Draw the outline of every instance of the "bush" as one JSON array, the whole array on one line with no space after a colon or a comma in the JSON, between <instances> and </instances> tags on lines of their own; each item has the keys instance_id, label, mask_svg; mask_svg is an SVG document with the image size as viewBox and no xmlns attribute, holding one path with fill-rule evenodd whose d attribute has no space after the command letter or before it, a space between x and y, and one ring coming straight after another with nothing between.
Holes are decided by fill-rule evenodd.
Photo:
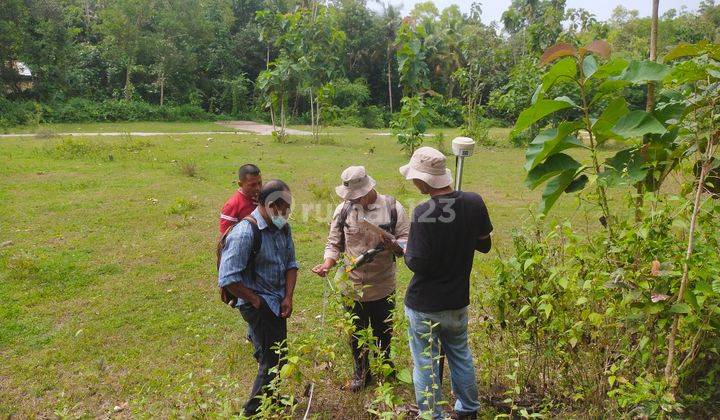
<instances>
[{"instance_id":1,"label":"bush","mask_svg":"<svg viewBox=\"0 0 720 420\"><path fill-rule=\"evenodd\" d=\"M475 119L462 127L462 134L476 140L480 145L491 146L497 145L495 139L491 138L489 134L490 127L492 128L495 121L490 119Z\"/></svg>"},{"instance_id":2,"label":"bush","mask_svg":"<svg viewBox=\"0 0 720 420\"><path fill-rule=\"evenodd\" d=\"M366 81L363 79L357 79L351 82L344 78L331 81L323 87L323 95L329 104L342 108L346 108L354 105L360 106L366 103L370 98L370 91Z\"/></svg>"},{"instance_id":3,"label":"bush","mask_svg":"<svg viewBox=\"0 0 720 420\"><path fill-rule=\"evenodd\" d=\"M434 127L450 127L454 128L462 125L464 120L463 107L459 100L453 98L446 100L440 95L426 97L425 102L427 108L429 121L430 125Z\"/></svg>"},{"instance_id":4,"label":"bush","mask_svg":"<svg viewBox=\"0 0 720 420\"><path fill-rule=\"evenodd\" d=\"M526 147L537 135L540 131L534 125L529 129L521 132L515 133L511 132L509 139L510 143L515 147Z\"/></svg>"},{"instance_id":5,"label":"bush","mask_svg":"<svg viewBox=\"0 0 720 420\"><path fill-rule=\"evenodd\" d=\"M66 102L43 104L30 101L9 101L5 99L0 99L0 127L7 128L14 126L42 123L72 123L106 121L110 122L129 121L186 121L215 119L215 117L196 105L160 106L139 101L108 100L100 102L95 102L81 98L73 98Z\"/></svg>"},{"instance_id":6,"label":"bush","mask_svg":"<svg viewBox=\"0 0 720 420\"><path fill-rule=\"evenodd\" d=\"M16 101L12 102L4 98L0 97L0 128L8 128L14 126L36 124L40 119L42 115L42 107L37 103L30 101Z\"/></svg>"},{"instance_id":7,"label":"bush","mask_svg":"<svg viewBox=\"0 0 720 420\"><path fill-rule=\"evenodd\" d=\"M571 397L576 409L581 407L590 413L632 413L644 418L686 410L684 417L705 417L703 410L715 412L720 390L717 380L720 374L718 351L720 344L720 257L717 252L720 237L718 227L720 205L709 204L698 224L695 254L689 262L692 281L683 300L675 300L682 275L690 211L679 196L664 202L656 199L641 222L625 221L618 226L618 239L609 245L604 233L578 234L568 222L543 235L540 224L513 236L514 254L496 262L494 281L479 297L486 307L495 307L492 317L498 324L489 326L479 341L506 343L505 349L492 348L494 355L486 368L514 381L503 385L518 390L516 397L526 401L542 396L547 401L566 401ZM679 324L677 347L687 360L680 373L682 379L674 391L661 377L668 352L667 335L678 312L684 314ZM507 359L518 358L518 374L511 378Z\"/></svg>"},{"instance_id":8,"label":"bush","mask_svg":"<svg viewBox=\"0 0 720 420\"><path fill-rule=\"evenodd\" d=\"M366 128L380 128L387 127L389 119L389 115L383 108L373 105L364 108L362 112L362 126Z\"/></svg>"}]
</instances>

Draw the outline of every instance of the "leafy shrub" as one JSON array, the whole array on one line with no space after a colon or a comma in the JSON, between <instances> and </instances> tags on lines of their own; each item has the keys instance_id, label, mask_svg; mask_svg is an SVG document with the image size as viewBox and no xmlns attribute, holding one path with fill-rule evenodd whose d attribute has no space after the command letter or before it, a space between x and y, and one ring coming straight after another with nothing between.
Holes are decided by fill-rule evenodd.
<instances>
[{"instance_id":1,"label":"leafy shrub","mask_svg":"<svg viewBox=\"0 0 720 420\"><path fill-rule=\"evenodd\" d=\"M372 105L365 107L362 111L362 126L366 128L381 128L386 127L389 119L389 114L381 107Z\"/></svg>"},{"instance_id":2,"label":"leafy shrub","mask_svg":"<svg viewBox=\"0 0 720 420\"><path fill-rule=\"evenodd\" d=\"M195 201L182 198L177 200L174 204L168 208L167 213L173 215L180 215L185 216L193 210L197 209L199 207L199 203Z\"/></svg>"},{"instance_id":3,"label":"leafy shrub","mask_svg":"<svg viewBox=\"0 0 720 420\"><path fill-rule=\"evenodd\" d=\"M648 194L646 198L652 208L638 224L628 220L618 225L617 240L610 245L604 232L578 235L568 222L545 234L538 225L513 236L514 253L510 258L496 261L496 282L481 297L486 305L493 307L498 329L488 328L486 333L506 343L503 360L519 357L518 387L528 400L535 393L558 402L571 397L576 407L583 405L597 413L606 413L610 410L652 417L685 409L705 407L717 400L720 390L718 386L720 337L720 256L716 251L720 241L720 204L709 201L699 222L695 254L690 261L691 284L685 297L676 301L687 246L686 229L690 222L691 208L685 198L674 196L662 201ZM682 313L676 343L686 361L679 369L682 379L675 390L661 377L668 355L668 334L673 318Z\"/></svg>"},{"instance_id":4,"label":"leafy shrub","mask_svg":"<svg viewBox=\"0 0 720 420\"><path fill-rule=\"evenodd\" d=\"M472 138L481 145L490 146L496 145L496 140L490 137L489 131L493 126L494 121L487 119L475 119L469 123L466 123L462 128L462 135Z\"/></svg>"},{"instance_id":5,"label":"leafy shrub","mask_svg":"<svg viewBox=\"0 0 720 420\"><path fill-rule=\"evenodd\" d=\"M447 100L441 95L426 97L425 102L428 112L428 117L430 125L434 127L457 127L461 126L464 120L462 105L458 99L452 98Z\"/></svg>"},{"instance_id":6,"label":"leafy shrub","mask_svg":"<svg viewBox=\"0 0 720 420\"><path fill-rule=\"evenodd\" d=\"M538 72L536 59L526 55L512 70L508 82L502 87L492 91L489 97L488 104L486 112L488 116L504 120L508 122L513 122L524 108L530 105L530 101L537 86L540 81L540 72Z\"/></svg>"},{"instance_id":7,"label":"leafy shrub","mask_svg":"<svg viewBox=\"0 0 720 420\"><path fill-rule=\"evenodd\" d=\"M103 145L77 140L70 138L65 138L50 148L50 154L57 159L79 159L87 157L94 157L100 155L109 148Z\"/></svg>"},{"instance_id":8,"label":"leafy shrub","mask_svg":"<svg viewBox=\"0 0 720 420\"><path fill-rule=\"evenodd\" d=\"M401 147L408 155L412 155L414 151L422 142L422 135L426 132L429 123L428 112L421 94L410 97L403 97L401 101L402 105L401 111L395 115L391 125Z\"/></svg>"},{"instance_id":9,"label":"leafy shrub","mask_svg":"<svg viewBox=\"0 0 720 420\"><path fill-rule=\"evenodd\" d=\"M5 99L0 99L0 127L5 128L20 125L27 125L41 123L71 123L105 121L111 122L124 121L186 121L215 119L212 115L195 105L164 106L163 107L139 101L130 101L108 100L100 102L95 102L81 98L73 98L66 102L40 104L30 101L9 101Z\"/></svg>"},{"instance_id":10,"label":"leafy shrub","mask_svg":"<svg viewBox=\"0 0 720 420\"><path fill-rule=\"evenodd\" d=\"M539 130L534 126L529 129L521 132L511 132L509 135L509 141L512 146L517 147L524 147L528 146L536 136Z\"/></svg>"},{"instance_id":11,"label":"leafy shrub","mask_svg":"<svg viewBox=\"0 0 720 420\"><path fill-rule=\"evenodd\" d=\"M35 124L42 118L42 107L37 103L30 101L10 101L0 96L0 128L7 128L19 125L30 125Z\"/></svg>"},{"instance_id":12,"label":"leafy shrub","mask_svg":"<svg viewBox=\"0 0 720 420\"><path fill-rule=\"evenodd\" d=\"M360 78L353 81L344 78L331 81L323 87L323 98L326 103L341 108L346 108L354 105L360 106L366 103L370 98L370 91L366 81Z\"/></svg>"}]
</instances>

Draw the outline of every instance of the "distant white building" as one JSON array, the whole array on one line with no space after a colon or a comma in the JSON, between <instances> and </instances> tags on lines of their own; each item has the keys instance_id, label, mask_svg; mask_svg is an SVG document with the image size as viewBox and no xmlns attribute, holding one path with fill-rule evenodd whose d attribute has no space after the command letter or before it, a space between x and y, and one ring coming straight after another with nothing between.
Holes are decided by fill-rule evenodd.
<instances>
[{"instance_id":1,"label":"distant white building","mask_svg":"<svg viewBox=\"0 0 720 420\"><path fill-rule=\"evenodd\" d=\"M7 93L11 93L17 91L24 91L32 88L33 84L32 77L33 77L32 72L29 67L26 63L19 61L15 60L10 62L8 66L15 70L20 77L18 81L15 86L9 86L5 89Z\"/></svg>"},{"instance_id":2,"label":"distant white building","mask_svg":"<svg viewBox=\"0 0 720 420\"><path fill-rule=\"evenodd\" d=\"M13 61L13 67L17 72L20 76L27 77L29 78L32 77L32 73L30 69L25 63L18 61Z\"/></svg>"}]
</instances>

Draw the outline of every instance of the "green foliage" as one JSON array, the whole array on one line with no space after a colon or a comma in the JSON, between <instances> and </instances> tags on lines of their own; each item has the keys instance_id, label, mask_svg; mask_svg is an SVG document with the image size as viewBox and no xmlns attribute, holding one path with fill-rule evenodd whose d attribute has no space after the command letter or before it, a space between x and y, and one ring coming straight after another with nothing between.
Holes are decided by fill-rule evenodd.
<instances>
[{"instance_id":1,"label":"green foliage","mask_svg":"<svg viewBox=\"0 0 720 420\"><path fill-rule=\"evenodd\" d=\"M456 99L446 99L440 95L435 95L425 98L425 104L427 107L430 125L434 127L457 127L463 124L463 109L461 103Z\"/></svg>"},{"instance_id":2,"label":"green foliage","mask_svg":"<svg viewBox=\"0 0 720 420\"><path fill-rule=\"evenodd\" d=\"M176 200L174 204L167 209L167 214L173 215L177 215L186 216L192 211L198 208L200 204L195 201L182 198Z\"/></svg>"},{"instance_id":3,"label":"green foliage","mask_svg":"<svg viewBox=\"0 0 720 420\"><path fill-rule=\"evenodd\" d=\"M522 109L526 108L530 103L531 98L540 80L537 68L537 60L531 57L526 57L511 70L508 82L490 93L489 104L487 112L489 116L512 122L516 119Z\"/></svg>"},{"instance_id":4,"label":"green foliage","mask_svg":"<svg viewBox=\"0 0 720 420\"><path fill-rule=\"evenodd\" d=\"M540 132L527 148L525 168L528 173L526 184L532 188L547 182L540 205L540 211L545 215L562 194L582 191L586 185L595 185L598 203L603 213L604 223L612 233L612 219L607 199L606 188L611 182L611 174L628 167L620 158L630 158L637 162L637 149L623 151L603 165L598 160L597 147L611 138L627 142L644 137L663 138L665 142L671 142L678 132L673 130L672 123L684 107L679 103L662 105L667 110L661 118L667 125L660 122L653 114L640 110L629 110L623 91L626 86L662 80L671 72L668 66L652 62L610 59L610 47L605 41L596 41L578 50L570 44L559 44L547 49L541 58L541 64L549 64L555 61L542 77L533 97L533 103L520 114L516 122L513 134L517 134L555 114L560 116L555 127ZM589 151L592 165L584 166L561 152L570 148L582 148ZM552 99L546 97L564 87L562 81L577 84L578 89ZM587 145L578 139L587 136Z\"/></svg>"},{"instance_id":5,"label":"green foliage","mask_svg":"<svg viewBox=\"0 0 720 420\"><path fill-rule=\"evenodd\" d=\"M496 261L496 281L490 290L482 291L485 302L494 302L496 323L503 328L493 333L510 340L502 351L506 358L520 357L514 379L525 397L534 390L552 399L573 398L576 404L601 412L641 413L648 416L678 412L690 402L701 405L717 397L717 388L706 394L708 383L699 384L695 371L717 362L720 333L720 296L711 286L714 273L720 273L720 257L713 250L718 242L718 205L709 204L699 225L698 254L691 259L691 271L696 279L681 303L670 298L679 288L684 255L684 230L691 217L691 207L685 198L671 196L662 202L648 196L652 208L637 225L630 221L618 224L618 240L607 249L603 233L578 234L567 222L542 235L539 226L513 237L514 252L510 258ZM657 373L662 371L668 344L666 337L672 319L677 312L685 313L678 346L697 355L698 359L683 366L687 380L682 383L676 395ZM717 366L708 375L715 378Z\"/></svg>"},{"instance_id":6,"label":"green foliage","mask_svg":"<svg viewBox=\"0 0 720 420\"><path fill-rule=\"evenodd\" d=\"M422 137L426 131L429 125L428 111L425 105L424 99L419 95L411 97L402 97L402 108L400 112L391 123L393 130L397 137L397 140L401 147L408 155L412 155L414 151L422 142Z\"/></svg>"},{"instance_id":7,"label":"green foliage","mask_svg":"<svg viewBox=\"0 0 720 420\"><path fill-rule=\"evenodd\" d=\"M211 120L216 118L197 106L190 105L168 106L162 106L152 105L144 102L107 100L99 103L79 98L73 98L67 102L59 103L38 104L31 102L12 102L0 99L0 111L2 115L0 119L0 127L9 127L17 125L30 125L40 123L96 122L105 121L111 122L122 121L186 121Z\"/></svg>"},{"instance_id":8,"label":"green foliage","mask_svg":"<svg viewBox=\"0 0 720 420\"><path fill-rule=\"evenodd\" d=\"M397 50L398 70L400 77L400 82L405 96L416 95L420 92L428 88L428 68L425 60L426 56L424 44L424 39L426 35L424 26L416 26L411 19L405 19L399 29L395 42L399 46Z\"/></svg>"}]
</instances>

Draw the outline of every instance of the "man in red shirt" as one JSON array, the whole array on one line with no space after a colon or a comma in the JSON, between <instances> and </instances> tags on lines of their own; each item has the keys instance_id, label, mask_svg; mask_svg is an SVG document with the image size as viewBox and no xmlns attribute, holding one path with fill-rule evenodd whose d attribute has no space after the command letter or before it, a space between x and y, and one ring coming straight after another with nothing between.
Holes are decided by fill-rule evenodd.
<instances>
[{"instance_id":1,"label":"man in red shirt","mask_svg":"<svg viewBox=\"0 0 720 420\"><path fill-rule=\"evenodd\" d=\"M262 186L262 180L260 170L255 164L245 164L238 169L238 184L239 188L234 195L230 197L224 205L221 211L219 229L221 235L225 233L228 229L236 224L251 213L257 207L257 199Z\"/></svg>"}]
</instances>

